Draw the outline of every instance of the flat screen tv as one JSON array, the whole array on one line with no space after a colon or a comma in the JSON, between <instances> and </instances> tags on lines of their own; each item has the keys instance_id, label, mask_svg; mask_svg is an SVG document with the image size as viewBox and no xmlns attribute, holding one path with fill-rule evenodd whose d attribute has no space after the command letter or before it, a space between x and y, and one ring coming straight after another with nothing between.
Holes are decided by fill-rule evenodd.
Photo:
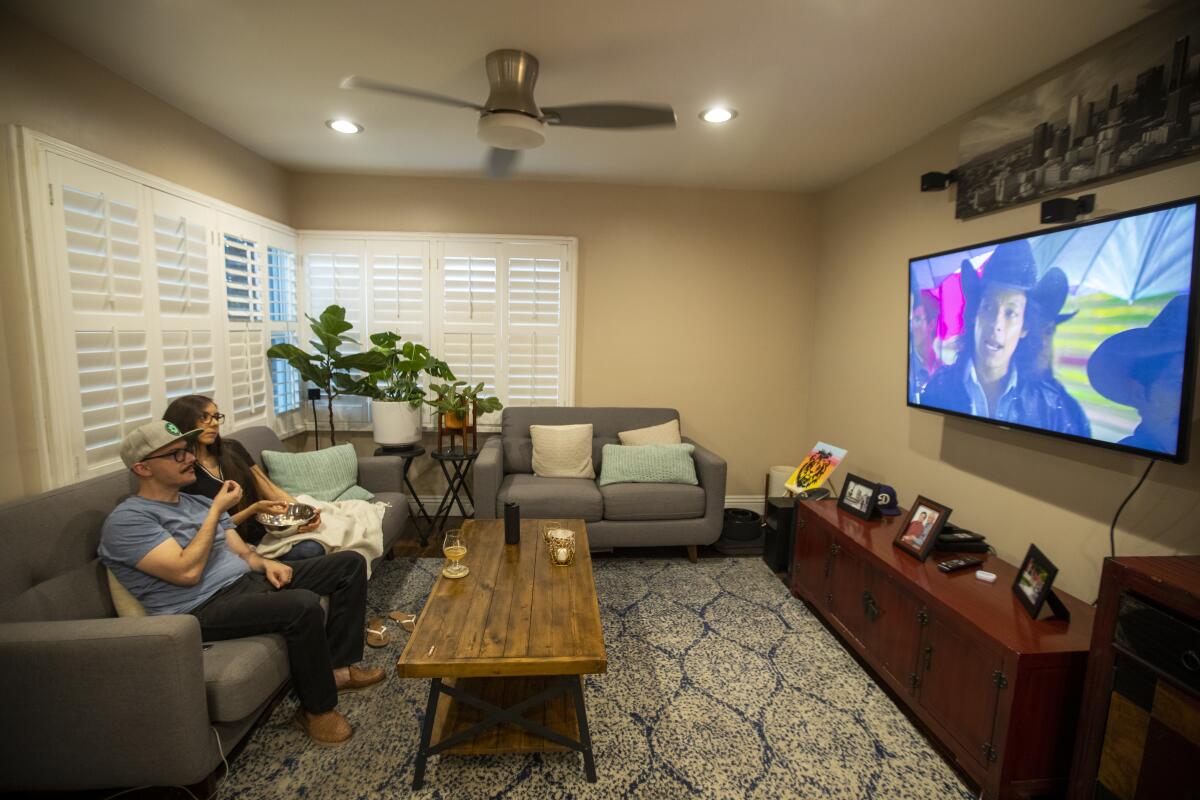
<instances>
[{"instance_id":1,"label":"flat screen tv","mask_svg":"<svg viewBox=\"0 0 1200 800\"><path fill-rule=\"evenodd\" d=\"M1197 220L1199 196L1104 218L912 259L909 265L909 329L907 405L1071 439L1179 463L1186 462L1196 357L1196 304L1192 289L1200 280Z\"/></svg>"}]
</instances>

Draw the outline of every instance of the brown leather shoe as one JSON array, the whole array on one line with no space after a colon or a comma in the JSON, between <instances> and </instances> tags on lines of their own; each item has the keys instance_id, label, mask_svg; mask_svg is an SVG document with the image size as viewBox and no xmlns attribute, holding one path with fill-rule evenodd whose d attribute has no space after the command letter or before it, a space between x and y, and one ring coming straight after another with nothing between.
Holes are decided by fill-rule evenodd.
<instances>
[{"instance_id":1,"label":"brown leather shoe","mask_svg":"<svg viewBox=\"0 0 1200 800\"><path fill-rule=\"evenodd\" d=\"M366 670L350 665L348 678L337 683L337 689L339 693L343 692L358 691L368 688L382 681L386 675L385 671L381 668Z\"/></svg>"},{"instance_id":2,"label":"brown leather shoe","mask_svg":"<svg viewBox=\"0 0 1200 800\"><path fill-rule=\"evenodd\" d=\"M339 747L352 737L353 729L343 715L335 710L318 714L311 715L300 707L292 720L295 726L307 734L314 744L325 747Z\"/></svg>"}]
</instances>

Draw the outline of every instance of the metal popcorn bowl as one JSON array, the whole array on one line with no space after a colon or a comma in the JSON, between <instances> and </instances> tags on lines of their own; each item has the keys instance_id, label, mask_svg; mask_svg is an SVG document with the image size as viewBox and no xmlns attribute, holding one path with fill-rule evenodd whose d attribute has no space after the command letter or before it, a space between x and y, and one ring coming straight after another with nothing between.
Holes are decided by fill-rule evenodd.
<instances>
[{"instance_id":1,"label":"metal popcorn bowl","mask_svg":"<svg viewBox=\"0 0 1200 800\"><path fill-rule=\"evenodd\" d=\"M310 521L316 514L316 508L305 504L294 503L288 505L284 512L277 514L260 513L255 516L257 520L267 532L277 536L285 536L294 533L303 525Z\"/></svg>"}]
</instances>

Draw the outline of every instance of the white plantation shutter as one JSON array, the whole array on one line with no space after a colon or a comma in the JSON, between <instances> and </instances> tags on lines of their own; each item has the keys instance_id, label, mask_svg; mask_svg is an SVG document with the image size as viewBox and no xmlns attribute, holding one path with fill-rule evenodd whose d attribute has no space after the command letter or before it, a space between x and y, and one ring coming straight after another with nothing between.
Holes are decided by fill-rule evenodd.
<instances>
[{"instance_id":1,"label":"white plantation shutter","mask_svg":"<svg viewBox=\"0 0 1200 800\"><path fill-rule=\"evenodd\" d=\"M213 397L216 393L215 349L212 330L173 330L165 327L161 334L165 395L168 402L184 395L197 394Z\"/></svg>"},{"instance_id":2,"label":"white plantation shutter","mask_svg":"<svg viewBox=\"0 0 1200 800\"><path fill-rule=\"evenodd\" d=\"M339 351L345 354L357 352L370 346L364 335L366 315L364 264L364 250L362 242L323 241L313 240L306 243L303 249L305 271L308 289L308 313L316 319L328 305L339 305L346 309L346 320L354 326L349 333L359 344L343 344ZM366 398L351 396L340 396L334 403L335 421L347 424L361 424L367 421Z\"/></svg>"},{"instance_id":3,"label":"white plantation shutter","mask_svg":"<svg viewBox=\"0 0 1200 800\"><path fill-rule=\"evenodd\" d=\"M152 407L148 339L146 331L114 330L77 330L75 334L82 426L82 461L80 475L99 474L119 461L121 442L129 431L154 418Z\"/></svg>"},{"instance_id":4,"label":"white plantation shutter","mask_svg":"<svg viewBox=\"0 0 1200 800\"><path fill-rule=\"evenodd\" d=\"M69 159L53 155L47 158L51 181L59 200L52 213L59 279L66 283L59 299L70 334L75 368L64 375L69 382L66 402L70 408L75 478L94 477L118 466L120 443L129 430L152 418L152 395L148 289L143 262L142 205L140 185Z\"/></svg>"},{"instance_id":5,"label":"white plantation shutter","mask_svg":"<svg viewBox=\"0 0 1200 800\"><path fill-rule=\"evenodd\" d=\"M214 285L210 268L210 240L213 218L212 210L200 205L163 192L155 191L152 195L154 258L154 274L158 297L163 384L166 402L190 394L215 395L217 387L216 364L215 309L211 301Z\"/></svg>"},{"instance_id":6,"label":"white plantation shutter","mask_svg":"<svg viewBox=\"0 0 1200 800\"><path fill-rule=\"evenodd\" d=\"M499 244L491 242L446 242L442 249L439 299L440 303L438 322L440 345L433 351L447 362L457 379L473 385L483 382L483 394L504 396L498 377L500 373L500 293L498 268L502 261ZM481 423L488 424L498 415L492 414L479 419Z\"/></svg>"},{"instance_id":7,"label":"white plantation shutter","mask_svg":"<svg viewBox=\"0 0 1200 800\"><path fill-rule=\"evenodd\" d=\"M428 346L430 254L428 241L398 241L366 242L368 324L363 343L364 347L370 348L369 334L392 332L399 334L404 340ZM432 420L430 407L422 406L422 423L428 425ZM422 376L422 385L428 386L428 376Z\"/></svg>"},{"instance_id":8,"label":"white plantation shutter","mask_svg":"<svg viewBox=\"0 0 1200 800\"><path fill-rule=\"evenodd\" d=\"M226 214L220 214L221 236L224 280L227 354L226 358L229 377L229 394L232 404L229 430L243 428L252 423L268 422L266 343L266 325L264 317L264 258L258 227Z\"/></svg>"},{"instance_id":9,"label":"white plantation shutter","mask_svg":"<svg viewBox=\"0 0 1200 800\"><path fill-rule=\"evenodd\" d=\"M505 247L507 299L507 333L505 337L506 397L502 398L507 405L525 406L540 405L561 405L563 398L563 365L566 360L563 318L564 278L567 248L558 244L514 244Z\"/></svg>"},{"instance_id":10,"label":"white plantation shutter","mask_svg":"<svg viewBox=\"0 0 1200 800\"><path fill-rule=\"evenodd\" d=\"M299 301L294 240L278 241L267 246L268 274L268 332L271 345L282 343L298 344L299 312ZM298 371L281 359L272 359L268 361L271 382L273 411L277 419L301 409L301 382ZM286 419L280 423L285 430L301 423ZM281 239L277 233L272 238Z\"/></svg>"}]
</instances>

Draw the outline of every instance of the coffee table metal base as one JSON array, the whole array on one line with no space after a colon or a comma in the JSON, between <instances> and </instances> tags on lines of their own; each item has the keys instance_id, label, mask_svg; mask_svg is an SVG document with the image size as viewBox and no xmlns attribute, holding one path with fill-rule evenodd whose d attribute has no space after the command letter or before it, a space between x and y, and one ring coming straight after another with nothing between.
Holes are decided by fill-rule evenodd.
<instances>
[{"instance_id":1,"label":"coffee table metal base","mask_svg":"<svg viewBox=\"0 0 1200 800\"><path fill-rule=\"evenodd\" d=\"M581 675L542 677L432 679L412 786L415 790L423 787L428 756L456 753L469 754L574 750L583 754L586 775L589 783L597 780L583 692ZM528 712L544 708L543 722L528 718ZM501 730L503 723L513 727ZM448 700L439 702L444 693Z\"/></svg>"}]
</instances>

